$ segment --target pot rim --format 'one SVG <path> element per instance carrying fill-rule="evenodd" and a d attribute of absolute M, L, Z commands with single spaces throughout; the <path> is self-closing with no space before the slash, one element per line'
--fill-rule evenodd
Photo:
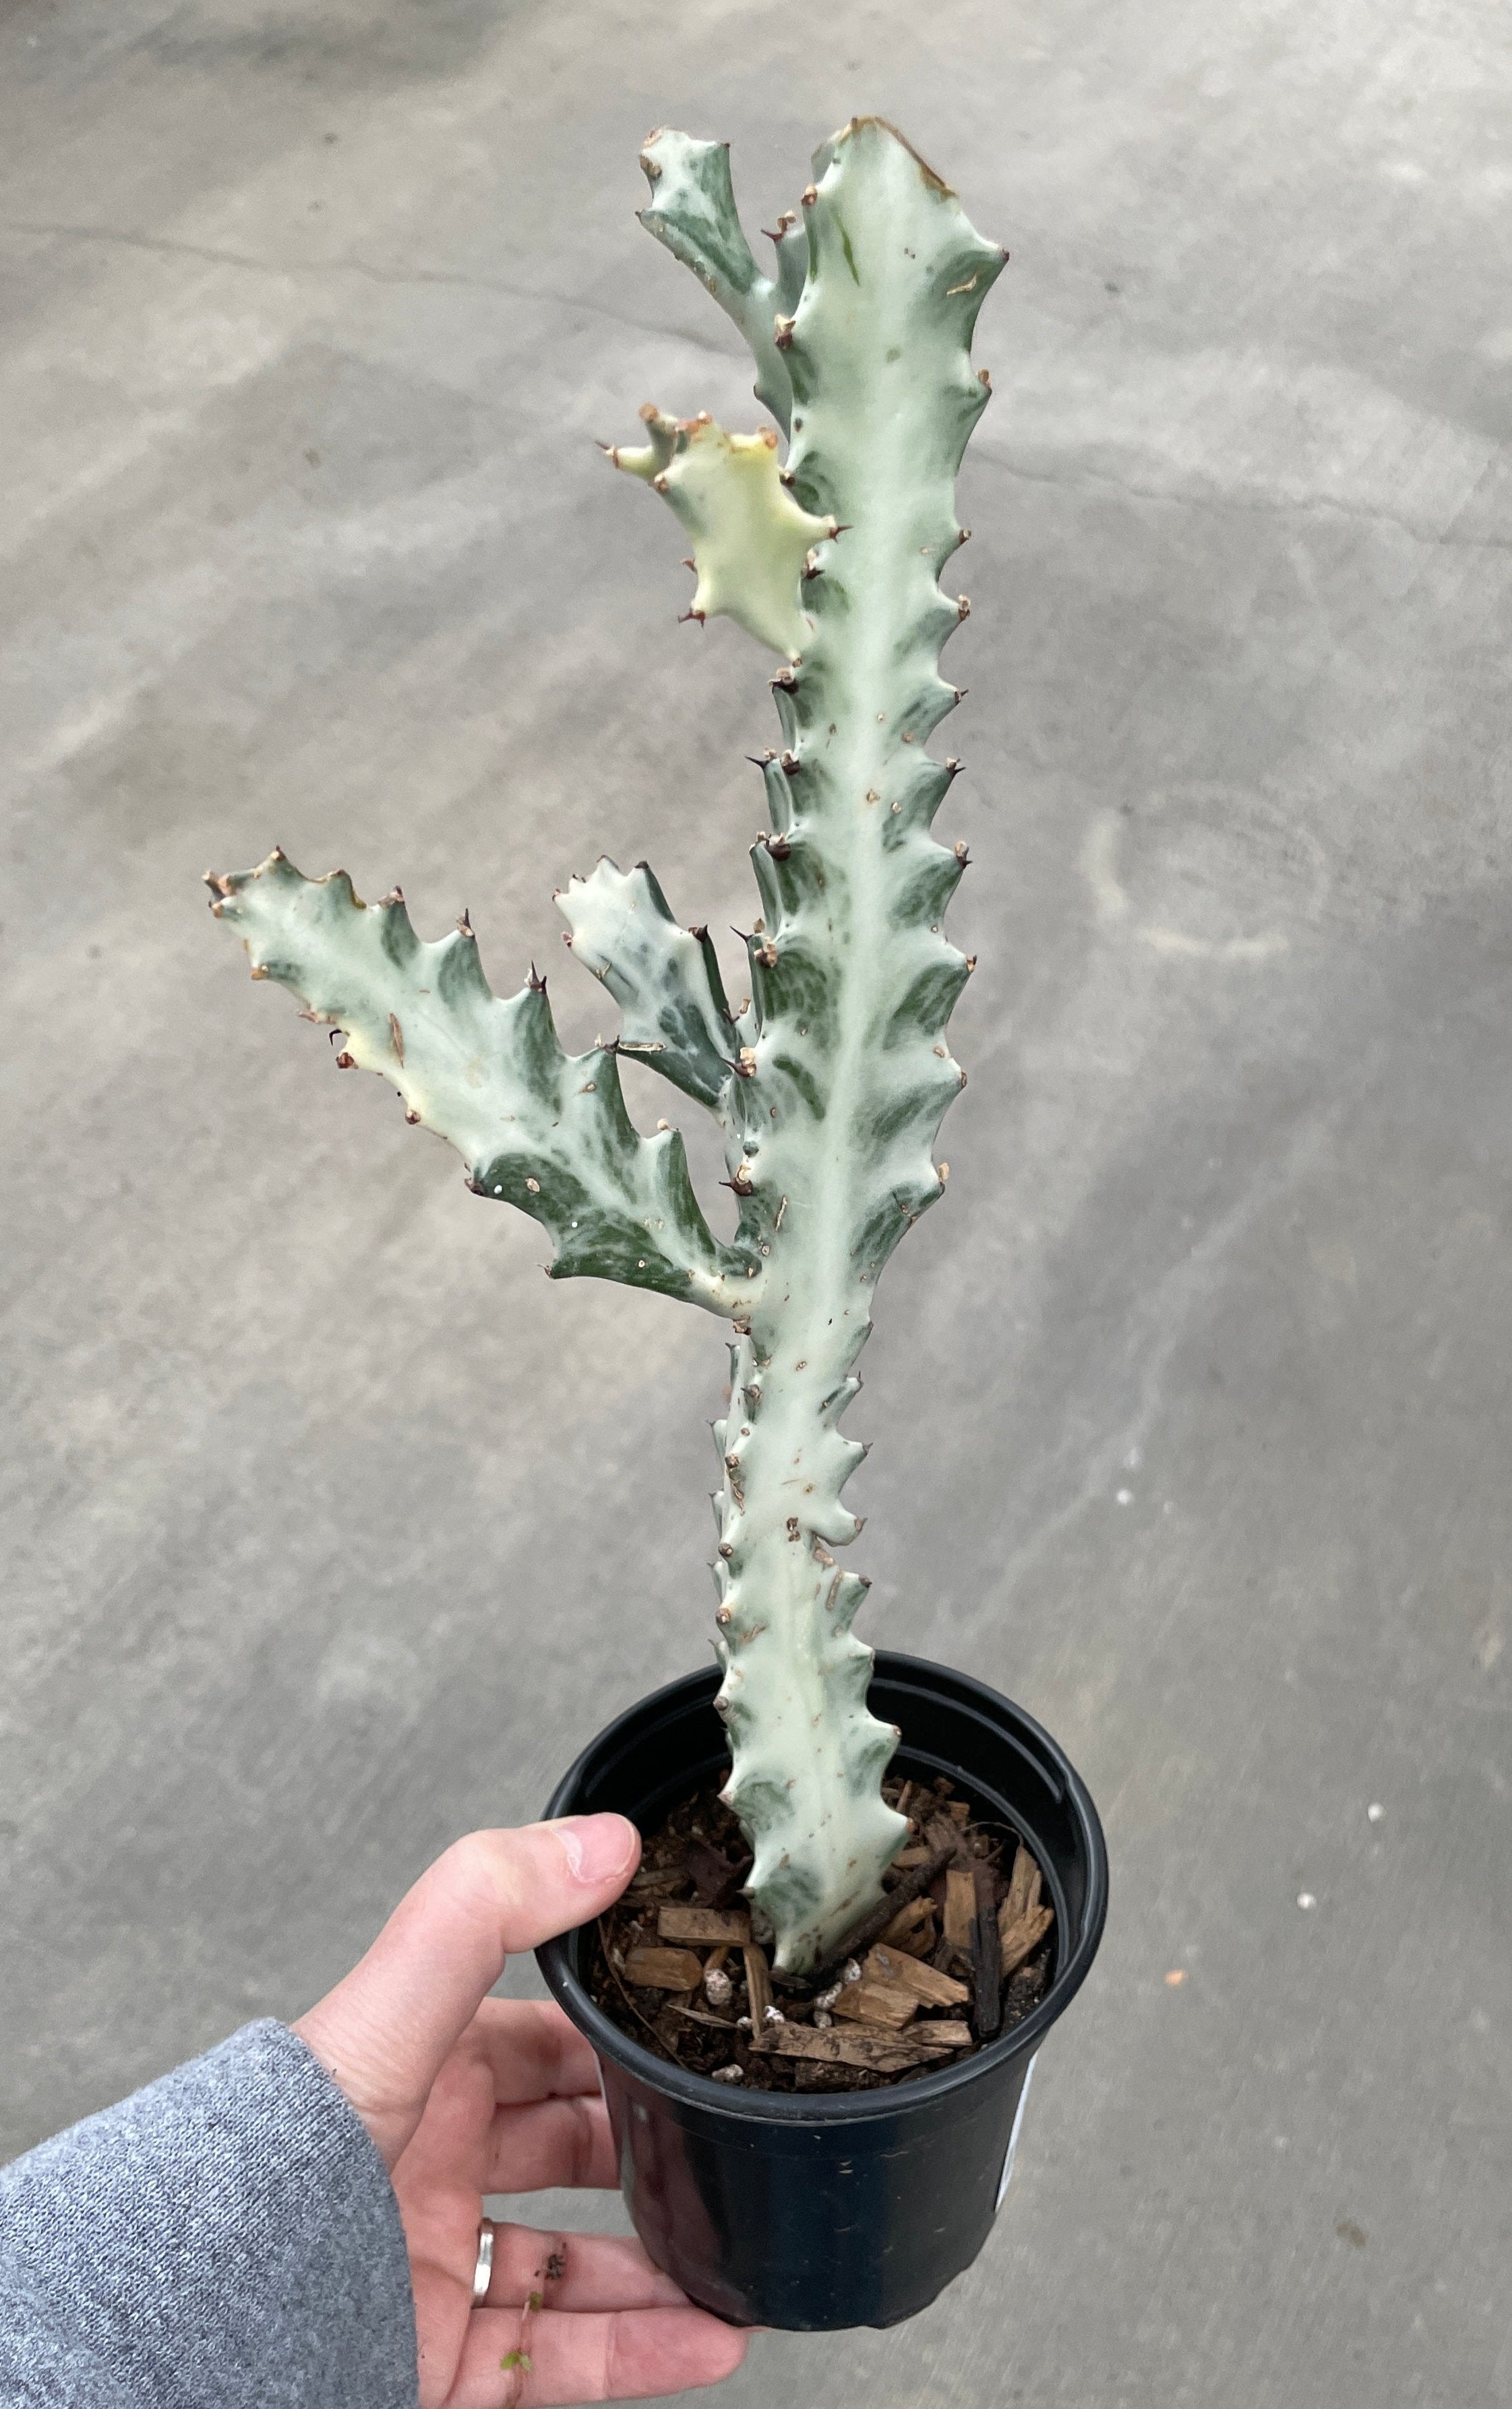
<path fill-rule="evenodd" d="M 1108 1899 L 1108 1864 L 1102 1826 L 1087 1788 L 1058 1741 L 1016 1702 L 954 1667 L 891 1650 L 875 1651 L 877 1669 L 902 1675 L 948 1673 L 950 1680 L 994 1707 L 1008 1706 L 1044 1750 L 1064 1784 L 1087 1868 L 1087 1892 L 1076 1939 L 1044 1996 L 1018 2026 L 953 2066 L 915 2076 L 907 2084 L 849 2093 L 744 2092 L 657 2057 L 607 2016 L 571 1969 L 567 1947 L 571 1933 L 555 1936 L 537 1949 L 538 1962 L 554 1998 L 596 2050 L 665 2097 L 705 2112 L 717 2108 L 736 2122 L 832 2126 L 896 2114 L 902 2104 L 944 2102 L 986 2077 L 1009 2058 L 1035 2049 L 1086 1980 L 1102 1937 Z M 566 1803 L 608 1734 L 626 1717 L 671 1699 L 707 1674 L 685 1674 L 638 1699 L 591 1740 L 556 1785 L 545 1810 L 546 1818 L 570 1811 Z"/>

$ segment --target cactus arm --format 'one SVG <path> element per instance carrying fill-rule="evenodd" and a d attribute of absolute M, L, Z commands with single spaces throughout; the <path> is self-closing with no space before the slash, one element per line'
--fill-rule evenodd
<path fill-rule="evenodd" d="M 794 398 L 789 474 L 799 506 L 847 527 L 843 542 L 820 547 L 799 605 L 807 625 L 797 656 L 773 682 L 785 743 L 765 764 L 770 831 L 753 854 L 764 911 L 751 944 L 753 999 L 741 1031 L 746 1073 L 723 1097 L 732 1176 L 764 1276 L 748 1321 L 737 1320 L 728 1412 L 715 1431 L 727 1474 L 719 1500 L 721 1695 L 733 1762 L 727 1792 L 756 1850 L 749 1889 L 776 1926 L 780 1964 L 799 1971 L 824 1956 L 875 1900 L 902 1828 L 879 1789 L 897 1735 L 867 1710 L 871 1652 L 850 1628 L 867 1584 L 834 1560 L 861 1527 L 841 1494 L 864 1449 L 842 1432 L 878 1276 L 897 1241 L 944 1188 L 931 1152 L 941 1116 L 965 1079 L 943 1042 L 943 1026 L 971 966 L 941 929 L 964 861 L 929 832 L 956 767 L 929 757 L 924 742 L 958 696 L 938 671 L 938 653 L 966 607 L 940 591 L 939 570 L 958 544 L 954 476 L 987 389 L 969 363 L 971 329 L 1003 254 L 973 231 L 952 195 L 889 126 L 855 121 L 820 155 L 804 199 L 810 269 L 784 338 Z"/>
<path fill-rule="evenodd" d="M 344 1031 L 339 1063 L 379 1071 L 397 1089 L 410 1122 L 429 1127 L 462 1153 L 473 1192 L 512 1203 L 542 1224 L 554 1245 L 552 1277 L 603 1277 L 700 1304 L 722 1316 L 746 1315 L 759 1260 L 714 1240 L 693 1196 L 682 1138 L 674 1130 L 641 1138 L 626 1116 L 612 1046 L 569 1057 L 558 1043 L 542 979 L 502 1000 L 489 990 L 468 922 L 437 944 L 418 938 L 399 893 L 364 905 L 342 871 L 311 882 L 276 850 L 255 872 L 210 877 L 213 912 L 242 934 L 255 978 L 275 978 L 299 996 L 309 1017 Z"/>
<path fill-rule="evenodd" d="M 731 181 L 727 146 L 661 128 L 648 137 L 640 160 L 653 195 L 639 219 L 683 264 L 689 267 L 744 336 L 756 364 L 756 395 L 787 434 L 792 395 L 786 367 L 775 339 L 775 322 L 782 300 L 783 280 L 793 289 L 795 248 L 800 245 L 806 267 L 806 239 L 799 225 L 794 246 L 792 220 L 785 220 L 778 239 L 779 281 L 760 273 L 739 217 Z"/>
<path fill-rule="evenodd" d="M 842 532 L 834 518 L 810 514 L 795 501 L 781 481 L 775 434 L 770 429 L 749 436 L 728 434 L 706 414 L 687 422 L 673 421 L 648 404 L 641 412 L 650 439 L 644 448 L 607 447 L 612 465 L 651 483 L 667 499 L 692 538 L 698 584 L 686 616 L 698 621 L 719 614 L 730 615 L 759 641 L 790 658 L 799 657 L 812 625 L 799 605 L 799 581 L 812 570 L 814 546 Z"/>
<path fill-rule="evenodd" d="M 623 1011 L 619 1052 L 645 1061 L 684 1092 L 713 1108 L 734 1068 L 736 1035 L 714 952 L 706 930 L 687 930 L 677 923 L 653 873 L 644 862 L 626 874 L 604 858 L 586 880 L 575 876 L 554 899 L 569 925 L 565 938 L 575 958 L 603 983 Z"/>

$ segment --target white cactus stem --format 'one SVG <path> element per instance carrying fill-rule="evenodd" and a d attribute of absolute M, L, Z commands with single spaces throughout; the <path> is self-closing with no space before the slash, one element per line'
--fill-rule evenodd
<path fill-rule="evenodd" d="M 793 393 L 788 482 L 811 528 L 844 529 L 816 545 L 801 592 L 803 631 L 768 636 L 795 664 L 775 682 L 786 744 L 767 767 L 770 834 L 755 857 L 764 905 L 739 1076 L 721 1098 L 732 1182 L 743 1200 L 741 1239 L 758 1248 L 763 1277 L 731 1355 L 731 1406 L 718 1434 L 727 1474 L 720 1507 L 721 1694 L 734 1760 L 727 1796 L 756 1845 L 749 1889 L 777 1927 L 780 1964 L 799 1970 L 828 1952 L 874 1899 L 903 1827 L 879 1792 L 896 1738 L 865 1706 L 872 1656 L 850 1627 L 866 1584 L 834 1561 L 860 1527 L 841 1494 L 864 1449 L 840 1433 L 881 1266 L 902 1233 L 943 1190 L 930 1149 L 941 1115 L 964 1080 L 940 1035 L 969 965 L 940 925 L 963 863 L 929 833 L 954 768 L 929 759 L 923 742 L 958 697 L 935 664 L 964 607 L 940 591 L 938 571 L 961 540 L 954 510 L 954 474 L 987 389 L 969 366 L 970 331 L 1003 253 L 973 233 L 949 192 L 888 126 L 861 120 L 830 144 L 803 203 L 811 259 L 801 298 L 777 330 Z M 740 604 L 742 548 L 721 560 L 723 608 L 756 627 Z M 771 539 L 746 539 L 745 571 L 765 605 Z M 718 458 L 706 421 L 688 424 L 705 457 Z M 676 430 L 648 411 L 665 447 Z"/>

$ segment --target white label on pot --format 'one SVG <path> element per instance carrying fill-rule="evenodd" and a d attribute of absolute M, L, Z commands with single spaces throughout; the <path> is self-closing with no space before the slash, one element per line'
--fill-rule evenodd
<path fill-rule="evenodd" d="M 1024 2083 L 1015 2112 L 995 2203 L 995 2210 L 1000 2209 L 1009 2185 L 1030 2086 L 1035 2061 L 1032 2057 L 1026 2071 Z"/>

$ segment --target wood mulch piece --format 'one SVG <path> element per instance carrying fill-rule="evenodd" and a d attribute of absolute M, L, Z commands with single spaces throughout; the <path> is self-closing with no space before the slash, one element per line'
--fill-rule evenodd
<path fill-rule="evenodd" d="M 978 1819 L 943 1776 L 929 1783 L 891 1778 L 883 1796 L 911 1822 L 906 1840 L 886 1877 L 885 1901 L 851 1931 L 841 1957 L 808 1980 L 773 1973 L 770 1928 L 742 1894 L 752 1859 L 735 1818 L 712 1791 L 684 1800 L 646 1841 L 641 1865 L 626 1892 L 600 1921 L 587 1972 L 590 1994 L 617 2025 L 664 2059 L 742 2088 L 785 2091 L 855 2090 L 892 2085 L 960 2060 L 1021 2022 L 1048 1986 L 1057 1940 L 1040 1867 L 1017 1832 Z"/>

